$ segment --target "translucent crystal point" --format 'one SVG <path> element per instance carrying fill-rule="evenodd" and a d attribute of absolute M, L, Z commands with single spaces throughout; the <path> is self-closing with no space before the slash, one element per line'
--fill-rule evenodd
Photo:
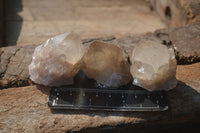
<path fill-rule="evenodd" d="M 42 84 L 48 86 L 58 86 L 71 84 L 73 83 L 73 79 L 72 79 L 77 73 L 80 70 L 81 66 L 80 62 L 84 54 L 84 49 L 78 35 L 72 32 L 73 33 L 67 33 L 59 35 L 49 39 L 43 44 L 37 47 L 36 48 L 34 52 L 31 64 L 29 65 L 29 69 L 30 79 L 39 84 Z"/>
<path fill-rule="evenodd" d="M 138 43 L 138 44 L 134 49 L 132 53 L 131 62 L 132 62 L 131 69 L 131 73 L 134 79 L 133 84 L 144 88 L 150 91 L 161 90 L 168 90 L 172 89 L 176 86 L 177 82 L 175 77 L 176 73 L 176 61 L 173 49 L 169 49 L 165 46 L 154 40 L 143 40 Z"/>
<path fill-rule="evenodd" d="M 119 47 L 109 44 L 97 41 L 91 44 L 88 50 L 84 56 L 83 61 L 83 67 L 82 69 L 85 74 L 90 78 L 92 78 L 96 80 L 102 84 L 106 87 L 116 87 L 127 84 L 130 81 L 131 77 L 130 70 L 130 66 L 128 62 L 125 59 L 123 55 L 122 51 Z"/>

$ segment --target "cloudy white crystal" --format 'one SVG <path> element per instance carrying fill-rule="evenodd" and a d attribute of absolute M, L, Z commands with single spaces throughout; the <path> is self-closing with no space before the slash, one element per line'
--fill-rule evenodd
<path fill-rule="evenodd" d="M 131 60 L 132 63 L 131 68 L 131 73 L 134 79 L 133 84 L 144 88 L 150 91 L 161 90 L 168 90 L 172 89 L 176 86 L 177 82 L 175 77 L 176 73 L 176 61 L 173 49 L 169 49 L 158 41 L 152 40 L 143 40 L 138 43 L 138 44 L 134 49 L 132 53 Z"/>
<path fill-rule="evenodd" d="M 110 44 L 96 41 L 91 44 L 88 50 L 84 56 L 83 61 L 83 65 L 82 69 L 83 71 L 87 76 L 87 77 L 95 79 L 99 83 L 103 84 L 103 86 L 108 87 L 119 87 L 119 86 L 127 84 L 130 81 L 131 77 L 130 70 L 130 66 L 126 59 L 124 58 L 122 50 L 118 47 Z"/>
<path fill-rule="evenodd" d="M 43 44 L 37 47 L 36 48 L 34 52 L 31 64 L 29 65 L 29 69 L 30 79 L 34 81 L 35 83 L 42 84 L 48 86 L 58 86 L 72 84 L 73 82 L 73 78 L 81 68 L 81 60 L 84 54 L 84 49 L 82 45 L 81 41 L 78 36 L 74 33 L 66 33 L 54 37 L 49 39 Z"/>

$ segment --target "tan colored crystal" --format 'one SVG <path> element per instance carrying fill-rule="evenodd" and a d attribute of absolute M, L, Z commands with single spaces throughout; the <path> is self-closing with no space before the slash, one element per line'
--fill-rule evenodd
<path fill-rule="evenodd" d="M 81 60 L 84 54 L 84 49 L 82 45 L 81 41 L 78 36 L 74 33 L 65 33 L 67 34 L 62 34 L 54 37 L 46 41 L 46 43 L 41 45 L 37 47 L 36 48 L 34 52 L 31 64 L 29 65 L 29 69 L 30 79 L 39 84 L 42 84 L 48 86 L 58 86 L 72 84 L 73 82 L 73 78 L 81 68 Z"/>
<path fill-rule="evenodd" d="M 134 49 L 132 53 L 131 61 L 132 63 L 131 69 L 131 73 L 134 79 L 133 84 L 144 88 L 150 91 L 161 90 L 168 90 L 172 89 L 176 86 L 177 82 L 175 77 L 176 73 L 176 61 L 173 49 L 168 49 L 167 47 L 163 45 L 159 42 L 154 40 L 143 40 L 138 43 L 138 44 Z"/>
<path fill-rule="evenodd" d="M 107 87 L 116 87 L 127 84 L 130 81 L 131 77 L 130 70 L 130 66 L 128 62 L 125 59 L 123 55 L 122 51 L 119 47 L 109 44 L 101 42 L 96 41 L 91 44 L 88 50 L 84 56 L 83 61 L 83 65 L 82 69 L 85 74 L 90 78 L 92 78 L 96 80 L 101 83 Z"/>

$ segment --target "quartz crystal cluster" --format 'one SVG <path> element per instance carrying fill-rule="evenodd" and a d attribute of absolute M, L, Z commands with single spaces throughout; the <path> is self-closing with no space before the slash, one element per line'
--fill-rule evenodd
<path fill-rule="evenodd" d="M 131 68 L 131 73 L 134 79 L 133 84 L 144 88 L 150 91 L 163 90 L 168 90 L 172 89 L 176 86 L 177 82 L 175 77 L 176 71 L 176 61 L 173 49 L 169 49 L 165 46 L 154 40 L 143 40 L 138 43 L 138 44 L 134 49 L 132 53 L 131 60 L 132 63 Z"/>
<path fill-rule="evenodd" d="M 90 78 L 92 78 L 96 80 L 100 83 L 104 85 L 106 87 L 118 87 L 126 84 L 131 80 L 130 67 L 129 63 L 124 58 L 122 50 L 118 47 L 117 46 L 106 43 L 95 41 L 97 42 L 94 42 L 90 45 L 88 50 L 84 56 L 83 61 L 83 65 L 82 69 L 85 74 Z"/>
<path fill-rule="evenodd" d="M 73 78 L 78 72 L 81 69 L 85 74 L 89 78 L 96 79 L 98 85 L 102 85 L 104 87 L 117 87 L 128 84 L 133 76 L 133 84 L 144 88 L 151 91 L 162 90 L 167 90 L 171 89 L 175 87 L 177 83 L 175 76 L 176 72 L 176 61 L 173 49 L 169 49 L 158 41 L 149 39 L 144 39 L 137 44 L 134 48 L 132 54 L 130 58 L 131 66 L 125 57 L 123 52 L 118 46 L 96 41 L 92 43 L 84 48 L 77 34 L 73 33 L 68 33 L 59 35 L 49 39 L 46 43 L 39 46 L 35 49 L 32 60 L 31 64 L 29 66 L 30 79 L 39 84 L 42 84 L 48 86 L 57 86 L 68 85 L 73 83 Z M 87 47 L 87 51 L 85 50 Z"/>
<path fill-rule="evenodd" d="M 41 45 L 37 47 L 36 48 L 34 52 L 31 64 L 29 66 L 30 79 L 39 84 L 42 84 L 48 86 L 58 86 L 72 84 L 73 82 L 73 78 L 81 68 L 81 60 L 83 56 L 85 51 L 82 45 L 82 43 L 78 36 L 75 33 L 71 32 L 73 33 L 68 33 L 59 35 L 52 38 L 51 38 L 45 42 L 47 43 Z"/>

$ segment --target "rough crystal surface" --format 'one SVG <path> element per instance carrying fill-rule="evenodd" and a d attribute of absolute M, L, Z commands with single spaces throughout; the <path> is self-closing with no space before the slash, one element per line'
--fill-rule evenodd
<path fill-rule="evenodd" d="M 161 90 L 168 90 L 172 89 L 176 86 L 177 82 L 175 77 L 176 73 L 176 61 L 173 49 L 169 49 L 165 46 L 154 40 L 141 40 L 135 48 L 132 53 L 131 62 L 132 62 L 131 69 L 131 73 L 134 79 L 133 84 L 144 88 L 150 91 Z"/>
<path fill-rule="evenodd" d="M 124 57 L 122 50 L 118 47 L 110 44 L 96 41 L 91 44 L 88 50 L 84 56 L 83 61 L 83 65 L 82 69 L 84 73 L 89 77 L 87 78 L 92 78 L 104 85 L 106 87 L 119 87 L 119 86 L 127 84 L 130 81 L 131 77 L 130 70 L 130 66 L 129 64 Z"/>
<path fill-rule="evenodd" d="M 42 84 L 48 86 L 58 86 L 72 84 L 73 82 L 73 78 L 81 68 L 81 60 L 84 54 L 84 49 L 78 35 L 72 32 L 73 33 L 67 33 L 59 35 L 49 39 L 43 44 L 37 47 L 36 48 L 34 52 L 31 64 L 29 65 L 29 69 L 30 79 L 39 84 Z"/>

